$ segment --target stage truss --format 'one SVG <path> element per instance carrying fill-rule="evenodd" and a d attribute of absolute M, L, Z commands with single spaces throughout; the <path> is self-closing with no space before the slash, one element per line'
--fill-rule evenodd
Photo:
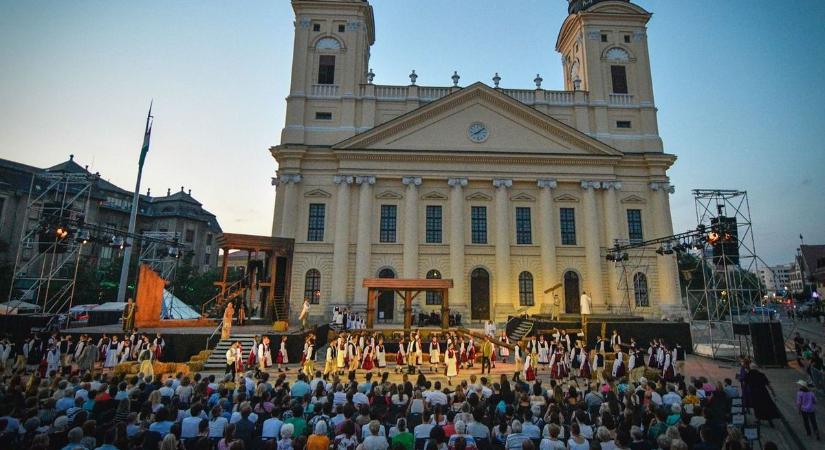
<path fill-rule="evenodd" d="M 734 332 L 735 325 L 740 323 L 746 326 L 751 319 L 770 320 L 765 309 L 755 318 L 751 313 L 754 307 L 762 304 L 765 292 L 756 276 L 760 259 L 756 252 L 747 192 L 737 190 L 697 189 L 693 191 L 695 203 L 697 228 L 708 230 L 708 236 L 715 236 L 721 241 L 721 245 L 706 245 L 694 253 L 697 258 L 700 270 L 692 272 L 699 275 L 699 280 L 691 279 L 686 284 L 685 289 L 695 351 L 719 359 L 735 360 L 742 356 L 752 356 L 750 340 Z"/>
<path fill-rule="evenodd" d="M 72 224 L 83 223 L 88 212 L 91 190 L 98 176 L 90 173 L 45 172 L 32 175 L 24 219 L 15 260 L 12 282 L 8 295 L 7 314 L 19 313 L 27 303 L 37 305 L 39 312 L 47 314 L 69 310 L 74 293 L 75 281 L 84 242 L 71 233 Z"/>
<path fill-rule="evenodd" d="M 614 269 L 617 273 L 617 288 L 623 302 L 610 312 L 621 314 L 634 315 L 636 308 L 649 306 L 649 296 L 641 295 L 635 283 L 635 276 L 642 273 L 649 284 L 650 280 L 648 274 L 650 265 L 656 262 L 652 257 L 653 249 L 649 247 L 640 247 L 628 248 L 631 243 L 627 240 L 618 240 L 614 241 L 615 247 L 626 247 L 627 257 L 613 258 Z M 647 288 L 649 293 L 650 286 L 648 284 Z"/>

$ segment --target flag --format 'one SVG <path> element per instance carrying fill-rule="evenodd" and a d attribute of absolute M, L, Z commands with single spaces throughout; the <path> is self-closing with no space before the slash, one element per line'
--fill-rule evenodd
<path fill-rule="evenodd" d="M 149 111 L 147 115 L 145 131 L 144 138 L 141 150 L 139 161 L 139 165 L 141 168 L 144 164 L 146 156 L 149 150 L 150 140 L 152 125 L 152 120 L 153 116 L 151 115 L 152 103 L 151 101 Z"/>

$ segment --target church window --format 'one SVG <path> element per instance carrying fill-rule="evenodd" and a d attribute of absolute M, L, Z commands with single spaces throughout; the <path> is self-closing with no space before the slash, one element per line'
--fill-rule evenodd
<path fill-rule="evenodd" d="M 635 303 L 637 307 L 649 307 L 649 298 L 647 278 L 643 273 L 639 272 L 634 275 L 633 281 L 634 285 L 634 289 Z"/>
<path fill-rule="evenodd" d="M 608 42 L 608 38 L 607 34 L 601 34 L 601 42 L 605 43 Z"/>
<path fill-rule="evenodd" d="M 442 305 L 442 295 L 440 291 L 426 291 L 426 305 Z M 434 269 L 427 272 L 426 277 L 428 279 L 442 279 L 440 272 Z"/>
<path fill-rule="evenodd" d="M 518 278 L 519 294 L 519 301 L 521 306 L 534 306 L 534 300 L 533 277 L 531 273 L 525 271 L 520 273 Z"/>
<path fill-rule="evenodd" d="M 516 207 L 516 240 L 517 244 L 532 244 L 531 210 L 529 207 Z"/>
<path fill-rule="evenodd" d="M 380 232 L 379 241 L 382 243 L 392 243 L 396 242 L 397 211 L 396 205 L 381 205 L 380 216 Z"/>
<path fill-rule="evenodd" d="M 616 125 L 617 128 L 630 129 L 632 124 L 631 125 L 631 121 L 618 121 L 617 120 Z"/>
<path fill-rule="evenodd" d="M 627 80 L 626 71 L 626 67 L 619 65 L 612 65 L 611 68 L 612 90 L 613 94 L 627 94 L 628 92 Z"/>
<path fill-rule="evenodd" d="M 637 209 L 627 209 L 627 215 L 628 229 L 629 239 L 631 243 L 637 243 L 643 241 L 643 232 L 642 223 L 641 210 Z"/>
<path fill-rule="evenodd" d="M 624 42 L 626 43 L 630 43 L 631 39 L 630 35 L 625 34 L 623 38 L 624 38 Z"/>
<path fill-rule="evenodd" d="M 318 84 L 334 84 L 335 80 L 335 55 L 321 55 L 319 59 Z"/>
<path fill-rule="evenodd" d="M 562 245 L 576 245 L 575 208 L 560 208 L 559 212 L 561 237 Z"/>
<path fill-rule="evenodd" d="M 342 32 L 341 33 L 345 32 L 345 25 L 341 24 L 339 24 L 338 27 L 338 32 Z"/>
<path fill-rule="evenodd" d="M 313 31 L 318 32 L 321 30 L 321 27 L 319 23 L 315 23 L 314 25 L 313 23 Z"/>
<path fill-rule="evenodd" d="M 442 207 L 438 205 L 428 205 L 426 208 L 426 243 L 438 244 L 442 243 Z"/>
<path fill-rule="evenodd" d="M 338 50 L 341 48 L 341 44 L 336 38 L 326 37 L 321 39 L 317 42 L 315 46 L 316 50 Z"/>
<path fill-rule="evenodd" d="M 307 241 L 320 242 L 324 240 L 325 210 L 325 204 L 321 203 L 311 203 L 309 206 L 309 213 L 308 228 Z"/>
<path fill-rule="evenodd" d="M 487 214 L 486 207 L 482 206 L 473 206 L 471 209 L 471 242 L 474 244 L 487 244 Z"/>
<path fill-rule="evenodd" d="M 194 229 L 188 229 L 186 230 L 185 231 L 185 242 L 186 242 L 190 243 L 194 241 L 194 233 L 195 233 Z"/>
<path fill-rule="evenodd" d="M 330 112 L 316 112 L 315 115 L 315 119 L 318 120 L 332 120 L 332 113 Z"/>
<path fill-rule="evenodd" d="M 310 303 L 314 304 L 318 304 L 320 299 L 321 273 L 316 269 L 311 269 L 306 272 L 305 279 L 305 283 L 304 298 L 309 299 Z"/>

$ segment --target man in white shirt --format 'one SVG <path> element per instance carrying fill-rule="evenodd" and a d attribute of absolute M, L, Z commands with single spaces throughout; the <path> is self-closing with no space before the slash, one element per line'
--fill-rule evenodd
<path fill-rule="evenodd" d="M 436 381 L 434 385 L 434 390 L 429 393 L 426 398 L 427 403 L 431 406 L 442 405 L 447 405 L 449 400 L 445 394 L 441 390 L 441 385 L 440 381 Z"/>
<path fill-rule="evenodd" d="M 202 407 L 199 403 L 195 403 L 191 408 L 189 412 L 190 416 L 185 418 L 181 422 L 181 439 L 189 439 L 197 437 L 199 432 L 199 425 L 202 419 L 200 415 L 202 411 Z"/>
<path fill-rule="evenodd" d="M 276 417 L 273 417 L 263 422 L 261 438 L 265 440 L 276 440 L 280 438 L 280 430 L 283 424 L 281 420 Z"/>
<path fill-rule="evenodd" d="M 417 440 L 420 439 L 429 439 L 430 433 L 434 426 L 431 422 L 431 413 L 426 409 L 423 415 L 423 422 L 415 427 L 413 431 L 414 438 Z"/>
<path fill-rule="evenodd" d="M 356 392 L 353 396 L 352 400 L 353 404 L 357 407 L 359 407 L 362 405 L 369 405 L 369 399 L 365 393 L 361 392 Z"/>
<path fill-rule="evenodd" d="M 167 380 L 166 384 L 164 386 L 159 389 L 161 397 L 165 397 L 170 399 L 174 395 L 173 380 Z"/>
<path fill-rule="evenodd" d="M 682 399 L 680 395 L 676 393 L 674 385 L 668 385 L 668 391 L 662 398 L 662 403 L 666 406 L 670 406 L 674 404 L 678 405 L 682 405 Z"/>

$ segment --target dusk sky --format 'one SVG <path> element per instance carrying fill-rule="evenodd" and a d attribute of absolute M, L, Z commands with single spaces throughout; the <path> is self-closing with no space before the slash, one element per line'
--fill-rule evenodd
<path fill-rule="evenodd" d="M 43 167 L 64 161 L 71 155 L 122 188 L 133 189 L 146 109 L 153 98 L 156 121 L 141 190 L 159 194 L 185 186 L 209 210 L 216 214 L 224 231 L 269 235 L 275 193 L 269 182 L 277 169 L 268 149 L 279 142 L 289 85 L 294 19 L 289 1 L 22 1 L 0 0 L 0 157 Z M 639 0 L 638 4 L 654 13 L 648 32 L 659 126 L 666 152 L 679 156 L 670 176 L 677 191 L 671 198 L 675 232 L 696 226 L 692 188 L 724 188 L 748 190 L 758 253 L 770 264 L 790 262 L 802 233 L 806 243 L 825 243 L 825 49 L 825 2 L 818 0 L 779 1 Z M 408 84 L 410 69 L 416 69 L 419 85 L 449 86 L 451 73 L 458 69 L 463 87 L 479 80 L 490 85 L 493 72 L 499 72 L 504 88 L 533 88 L 532 79 L 540 72 L 546 89 L 563 89 L 560 57 L 554 50 L 555 39 L 566 14 L 566 0 L 495 1 L 373 0 L 377 37 L 370 57 L 376 84 Z"/>

